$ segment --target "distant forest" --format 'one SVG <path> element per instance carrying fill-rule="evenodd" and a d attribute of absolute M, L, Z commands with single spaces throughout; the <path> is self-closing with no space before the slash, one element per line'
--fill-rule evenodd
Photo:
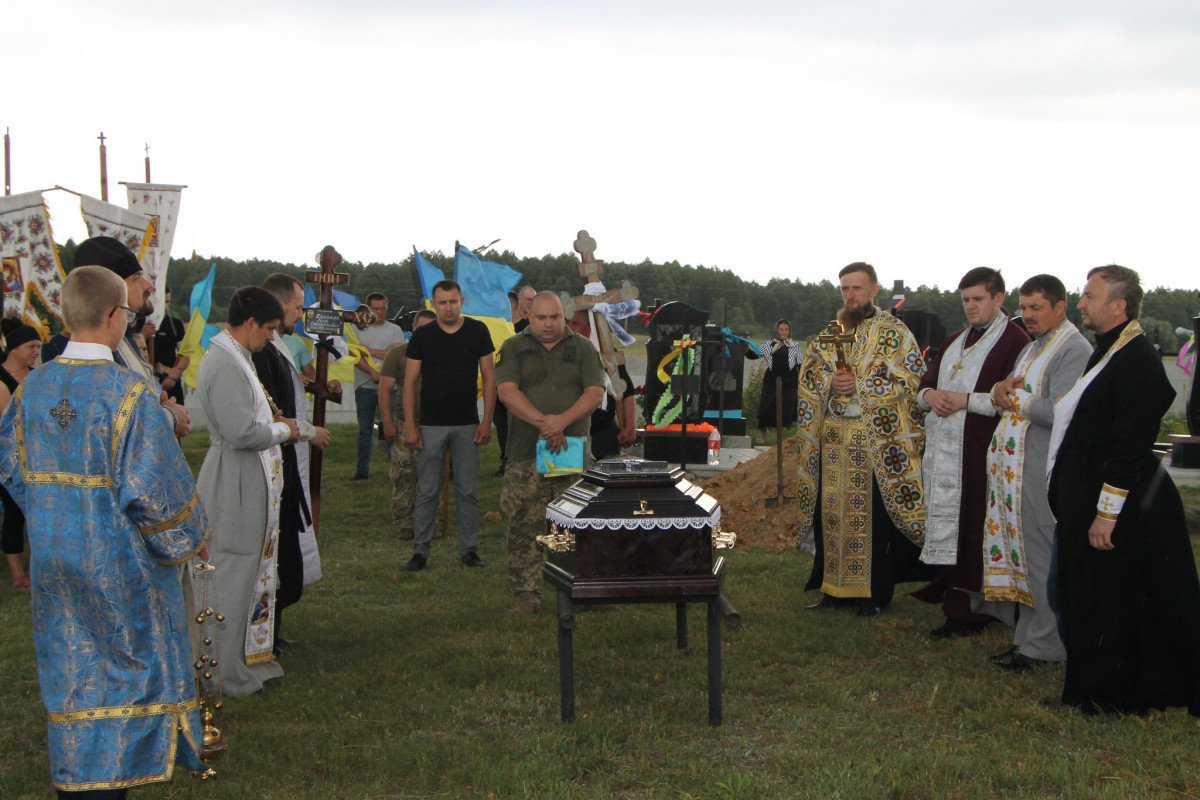
<path fill-rule="evenodd" d="M 646 260 L 638 264 L 606 261 L 603 281 L 610 289 L 626 279 L 638 288 L 644 309 L 650 307 L 656 299 L 682 301 L 709 312 L 709 320 L 754 339 L 767 337 L 777 319 L 790 319 L 794 336 L 804 339 L 818 332 L 835 316 L 842 303 L 838 286 L 831 279 L 815 283 L 775 278 L 763 285 L 741 278 L 731 270 L 681 264 L 677 261 L 658 264 Z M 196 259 L 172 259 L 167 280 L 173 291 L 172 314 L 187 321 L 191 286 L 204 277 L 212 263 L 217 263 L 211 322 L 224 322 L 230 296 L 240 286 L 259 283 L 273 271 L 303 276 L 304 266 L 256 259 L 241 262 L 213 255 Z M 412 311 L 421 303 L 421 292 L 413 255 L 393 264 L 347 262 L 340 270 L 350 274 L 349 284 L 341 288 L 362 298 L 374 290 L 389 296 L 391 316 L 403 306 Z M 1148 291 L 1141 316 L 1143 326 L 1166 354 L 1174 353 L 1186 338 L 1175 335 L 1176 328 L 1192 329 L 1193 319 L 1200 311 L 1197 289 L 1155 289 Z M 502 262 L 523 273 L 522 284 L 575 294 L 582 291 L 582 280 L 576 275 L 577 256 L 573 253 L 521 258 L 509 250 L 484 252 L 486 260 Z M 907 308 L 917 307 L 938 315 L 949 333 L 965 324 L 957 291 L 906 283 L 904 290 Z M 1017 287 L 1028 275 L 1007 276 L 1011 292 L 1005 306 L 1010 315 L 1019 313 Z M 453 256 L 436 251 L 422 254 L 452 278 Z M 880 274 L 881 291 L 877 301 L 881 306 L 890 307 L 894 278 Z M 72 240 L 59 247 L 63 265 L 72 264 L 76 244 Z M 1069 296 L 1069 317 L 1078 325 L 1077 294 Z"/>

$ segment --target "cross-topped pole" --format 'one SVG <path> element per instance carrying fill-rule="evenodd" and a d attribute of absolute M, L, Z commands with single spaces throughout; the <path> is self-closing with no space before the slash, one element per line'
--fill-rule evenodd
<path fill-rule="evenodd" d="M 10 139 L 9 130 L 6 126 L 6 131 L 4 135 L 4 192 L 5 196 L 11 195 L 11 170 L 10 147 Z"/>
<path fill-rule="evenodd" d="M 603 262 L 595 259 L 594 255 L 597 245 L 596 241 L 590 236 L 586 230 L 579 230 L 574 245 L 575 251 L 580 254 L 581 262 L 577 267 L 577 273 L 579 277 L 584 278 L 587 283 L 597 282 L 604 273 Z"/>
<path fill-rule="evenodd" d="M 105 135 L 101 132 L 98 138 L 100 142 L 99 150 L 100 168 L 101 200 L 107 202 L 108 198 L 108 194 L 107 173 Z"/>
<path fill-rule="evenodd" d="M 306 282 L 320 285 L 319 308 L 305 310 L 304 323 L 306 332 L 318 336 L 316 351 L 316 380 L 311 389 L 314 396 L 313 425 L 325 427 L 326 400 L 340 403 L 342 398 L 341 390 L 331 391 L 328 384 L 328 364 L 331 337 L 341 335 L 346 321 L 364 328 L 375 321 L 375 316 L 364 304 L 354 311 L 333 310 L 333 285 L 348 283 L 349 274 L 334 271 L 344 260 L 331 244 L 318 253 L 319 272 L 306 272 Z M 323 450 L 314 449 L 311 456 L 310 479 L 311 511 L 315 530 L 319 531 L 320 493 Z"/>
<path fill-rule="evenodd" d="M 628 281 L 623 281 L 619 288 L 608 290 L 600 295 L 587 295 L 571 296 L 566 293 L 560 293 L 560 298 L 563 303 L 565 316 L 568 320 L 576 311 L 592 309 L 597 303 L 615 303 L 638 298 L 638 290 Z M 624 385 L 618 374 L 618 366 L 625 363 L 624 352 L 614 345 L 612 333 L 605 320 L 599 320 L 593 327 L 597 335 L 602 363 L 609 375 L 614 389 L 619 394 L 623 391 Z M 573 247 L 580 256 L 581 261 L 576 267 L 578 276 L 584 279 L 585 283 L 598 283 L 604 272 L 603 262 L 595 259 L 596 241 L 584 230 L 579 230 Z"/>

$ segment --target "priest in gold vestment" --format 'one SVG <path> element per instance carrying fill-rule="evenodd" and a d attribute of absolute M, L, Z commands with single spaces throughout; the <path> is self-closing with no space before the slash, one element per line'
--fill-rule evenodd
<path fill-rule="evenodd" d="M 803 536 L 812 526 L 817 546 L 812 575 L 805 589 L 821 589 L 822 598 L 808 609 L 818 611 L 849 603 L 857 605 L 859 616 L 877 617 L 892 599 L 895 583 L 921 579 L 929 573 L 918 560 L 924 533 L 923 485 L 921 475 L 923 419 L 914 394 L 926 368 L 914 337 L 902 322 L 872 304 L 879 287 L 873 266 L 858 261 L 840 270 L 839 277 L 845 304 L 836 322 L 812 340 L 801 367 L 798 394 L 799 531 Z"/>

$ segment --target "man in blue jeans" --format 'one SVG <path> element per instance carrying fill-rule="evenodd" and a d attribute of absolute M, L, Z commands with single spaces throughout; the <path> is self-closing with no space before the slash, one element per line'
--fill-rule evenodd
<path fill-rule="evenodd" d="M 357 332 L 359 343 L 370 353 L 371 359 L 362 358 L 356 363 L 355 382 L 355 398 L 358 428 L 356 471 L 353 480 L 363 480 L 369 477 L 371 455 L 372 451 L 378 402 L 379 365 L 392 347 L 405 341 L 404 333 L 400 327 L 386 320 L 388 301 L 383 293 L 373 292 L 366 297 L 367 305 L 376 317 L 376 321 L 365 330 Z"/>
<path fill-rule="evenodd" d="M 486 326 L 480 321 L 462 316 L 463 295 L 458 284 L 450 279 L 437 282 L 431 292 L 438 323 L 424 325 L 414 331 L 408 346 L 403 399 L 406 445 L 419 451 L 417 462 L 418 491 L 414 514 L 414 549 L 405 571 L 419 571 L 425 567 L 433 534 L 435 512 L 442 481 L 444 453 L 450 453 L 457 503 L 460 559 L 468 567 L 486 567 L 475 550 L 479 531 L 477 491 L 480 464 L 479 447 L 490 440 L 495 398 L 493 342 Z M 479 416 L 477 404 L 479 378 L 482 376 L 483 418 Z M 420 386 L 419 421 L 417 417 L 418 382 Z"/>

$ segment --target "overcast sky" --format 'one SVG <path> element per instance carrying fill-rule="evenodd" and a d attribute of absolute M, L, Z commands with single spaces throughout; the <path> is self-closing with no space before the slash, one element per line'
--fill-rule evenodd
<path fill-rule="evenodd" d="M 971 266 L 998 266 L 1013 285 L 1037 272 L 1052 272 L 1077 289 L 1089 267 L 1114 261 L 1140 270 L 1147 286 L 1196 287 L 1200 246 L 1200 4 L 1194 0 L 1109 2 L 1003 2 L 992 0 L 726 2 L 469 0 L 146 4 L 115 0 L 23 0 L 6 8 L 4 49 L 9 78 L 0 120 L 11 132 L 14 193 L 61 185 L 99 196 L 97 134 L 107 136 L 110 200 L 125 204 L 119 180 L 142 181 L 144 145 L 149 142 L 155 182 L 186 184 L 173 252 L 311 263 L 319 247 L 331 242 L 351 261 L 400 261 L 416 247 L 450 253 L 456 238 L 472 248 L 492 240 L 524 257 L 568 252 L 581 227 L 598 240 L 597 258 L 613 261 L 669 261 L 726 268 L 752 280 L 832 278 L 848 261 L 870 260 L 886 279 L 949 287 Z M 84 237 L 76 203 L 51 192 L 56 239 Z"/>

